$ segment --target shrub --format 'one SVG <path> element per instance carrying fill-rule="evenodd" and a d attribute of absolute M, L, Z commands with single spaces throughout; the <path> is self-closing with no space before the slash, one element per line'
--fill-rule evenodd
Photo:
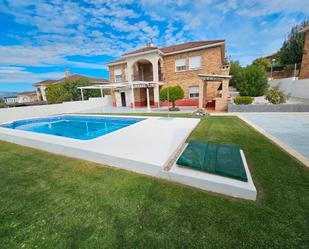
<path fill-rule="evenodd" d="M 279 86 L 274 86 L 276 87 L 273 87 L 269 90 L 267 91 L 265 99 L 266 98 L 270 103 L 275 104 L 281 104 L 286 102 L 288 97 L 280 90 Z"/>
<path fill-rule="evenodd" d="M 254 65 L 250 65 L 245 68 L 242 69 L 242 71 L 239 76 L 239 80 L 237 80 L 238 84 L 236 86 L 239 91 L 241 96 L 254 96 L 252 97 L 260 96 L 264 95 L 268 87 L 268 82 L 266 76 L 265 69 L 261 66 Z"/>
<path fill-rule="evenodd" d="M 243 104 L 247 105 L 252 103 L 253 102 L 253 98 L 249 96 L 238 96 L 234 98 L 234 103 L 237 105 Z"/>
<path fill-rule="evenodd" d="M 175 101 L 178 100 L 183 99 L 184 97 L 184 93 L 183 89 L 179 86 L 173 86 L 175 87 L 171 87 L 163 88 L 160 92 L 160 100 L 163 101 L 168 101 L 172 102 L 173 110 L 175 107 Z"/>

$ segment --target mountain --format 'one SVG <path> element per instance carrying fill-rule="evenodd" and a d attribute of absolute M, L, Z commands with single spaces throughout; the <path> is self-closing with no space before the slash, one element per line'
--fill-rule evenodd
<path fill-rule="evenodd" d="M 2 99 L 4 97 L 16 96 L 17 94 L 17 92 L 10 92 L 0 91 L 0 99 Z"/>

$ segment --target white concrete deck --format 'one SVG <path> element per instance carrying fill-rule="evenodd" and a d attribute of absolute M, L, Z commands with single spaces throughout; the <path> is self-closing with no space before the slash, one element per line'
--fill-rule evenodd
<path fill-rule="evenodd" d="M 145 120 L 92 140 L 80 140 L 25 131 L 13 129 L 0 128 L 0 139 L 11 142 L 55 153 L 114 166 L 144 174 L 158 176 L 170 160 L 184 143 L 186 139 L 198 123 L 198 119 L 175 118 L 147 117 Z"/>
<path fill-rule="evenodd" d="M 178 157 L 184 148 L 186 138 L 190 135 L 191 131 L 196 127 L 200 119 L 152 117 L 147 117 L 143 116 L 144 120 L 129 126 L 97 138 L 90 140 L 81 140 L 69 138 L 0 127 L 0 139 L 22 145 L 54 153 L 73 157 L 113 166 L 135 172 L 169 180 L 198 188 L 232 196 L 252 200 L 256 200 L 256 191 L 243 152 L 242 156 L 248 179 L 247 183 L 215 175 L 184 168 L 174 165 L 169 169 L 170 164 Z M 83 116 L 80 114 L 73 116 Z"/>

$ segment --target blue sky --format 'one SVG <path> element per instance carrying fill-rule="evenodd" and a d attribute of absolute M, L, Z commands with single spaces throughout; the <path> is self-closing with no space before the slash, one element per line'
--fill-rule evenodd
<path fill-rule="evenodd" d="M 238 60 L 244 65 L 250 63 L 253 59 L 276 51 L 281 45 L 292 25 L 296 24 L 309 17 L 309 0 L 252 0 L 248 1 L 236 0 L 223 1 L 215 0 L 142 0 L 138 1 L 126 0 L 93 0 L 81 1 L 43 0 L 30 1 L 24 0 L 0 0 L 0 91 L 14 91 L 31 90 L 33 83 L 47 79 L 57 79 L 63 77 L 65 68 L 69 67 L 71 72 L 96 77 L 110 77 L 104 63 L 118 57 L 124 52 L 143 46 L 151 37 L 156 46 L 170 45 L 195 40 L 226 39 L 227 45 L 227 52 L 231 59 Z"/>

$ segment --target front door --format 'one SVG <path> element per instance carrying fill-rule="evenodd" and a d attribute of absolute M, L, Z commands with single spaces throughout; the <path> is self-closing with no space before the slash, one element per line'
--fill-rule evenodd
<path fill-rule="evenodd" d="M 121 92 L 121 103 L 124 108 L 126 106 L 126 102 L 125 93 L 123 92 Z"/>

